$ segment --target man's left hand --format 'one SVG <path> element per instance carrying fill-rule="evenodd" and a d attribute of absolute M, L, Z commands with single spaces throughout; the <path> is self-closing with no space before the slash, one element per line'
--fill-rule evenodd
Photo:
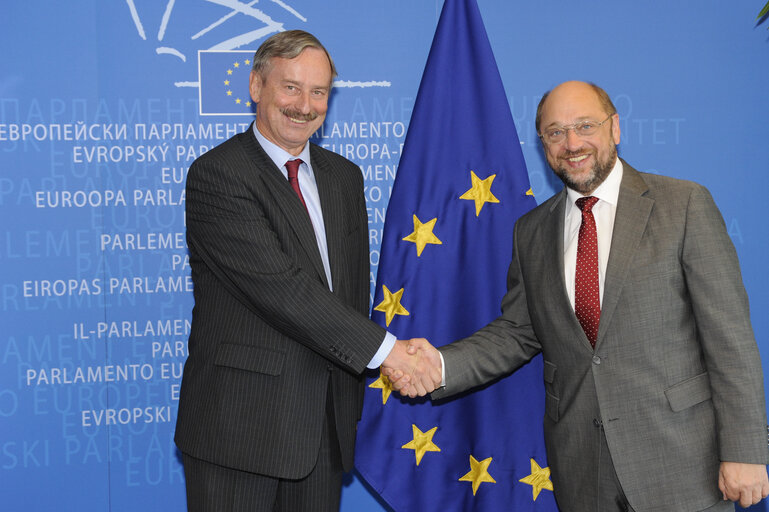
<path fill-rule="evenodd" d="M 766 466 L 762 464 L 754 464 L 731 462 L 721 462 L 719 476 L 719 488 L 722 492 L 724 499 L 738 502 L 741 507 L 746 508 L 759 502 L 769 494 L 769 481 Z"/>

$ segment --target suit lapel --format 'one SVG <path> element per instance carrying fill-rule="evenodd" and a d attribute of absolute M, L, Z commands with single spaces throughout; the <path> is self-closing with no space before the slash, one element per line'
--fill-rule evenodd
<path fill-rule="evenodd" d="M 565 306 L 567 310 L 570 308 L 564 280 L 563 270 L 564 266 L 563 247 L 564 211 L 566 194 L 564 189 L 557 197 L 551 206 L 548 220 L 540 229 L 540 239 L 543 247 L 541 253 L 546 255 L 544 262 L 546 273 L 546 286 L 547 294 L 551 299 L 555 298 L 560 307 Z"/>
<path fill-rule="evenodd" d="M 320 255 L 312 224 L 307 212 L 288 182 L 281 172 L 261 147 L 253 133 L 253 123 L 246 133 L 242 133 L 242 139 L 246 150 L 250 156 L 250 160 L 254 165 L 253 174 L 261 179 L 266 189 L 269 190 L 296 236 L 309 261 L 324 284 L 328 286 L 327 280 Z M 313 168 L 316 162 L 312 161 Z"/>
<path fill-rule="evenodd" d="M 543 247 L 541 253 L 546 255 L 545 264 L 545 282 L 543 300 L 554 301 L 557 308 L 553 318 L 558 319 L 566 319 L 565 323 L 560 326 L 570 332 L 569 338 L 579 340 L 584 347 L 592 353 L 593 349 L 576 317 L 568 296 L 564 273 L 564 232 L 565 210 L 567 202 L 567 193 L 565 187 L 557 197 L 550 209 L 550 215 L 547 223 L 543 223 L 540 230 Z"/>
<path fill-rule="evenodd" d="M 607 330 L 624 286 L 633 257 L 636 252 L 646 228 L 651 211 L 655 200 L 643 196 L 648 189 L 639 172 L 626 163 L 622 161 L 624 167 L 618 200 L 613 231 L 610 254 L 606 274 L 601 315 L 596 346 L 600 344 L 604 335 Z"/>
<path fill-rule="evenodd" d="M 334 290 L 339 290 L 339 278 L 343 273 L 339 266 L 343 259 L 340 253 L 342 249 L 340 245 L 344 235 L 342 231 L 345 226 L 342 209 L 343 198 L 339 184 L 336 179 L 332 167 L 322 153 L 315 146 L 311 145 L 310 150 L 313 168 L 318 190 L 324 222 L 329 262 Z"/>

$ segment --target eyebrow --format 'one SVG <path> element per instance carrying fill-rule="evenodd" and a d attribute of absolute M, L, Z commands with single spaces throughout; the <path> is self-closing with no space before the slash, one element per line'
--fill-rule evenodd
<path fill-rule="evenodd" d="M 289 79 L 284 79 L 281 83 L 286 84 L 294 85 L 302 87 L 303 85 L 302 83 L 295 80 Z M 314 90 L 319 89 L 328 90 L 330 89 L 330 85 L 318 85 L 314 86 L 309 86 L 309 89 Z"/>
<path fill-rule="evenodd" d="M 548 128 L 554 126 L 568 126 L 579 123 L 585 121 L 594 120 L 598 118 L 591 116 L 580 116 L 574 122 L 570 123 L 563 123 L 553 122 L 549 124 L 544 126 L 543 129 Z"/>

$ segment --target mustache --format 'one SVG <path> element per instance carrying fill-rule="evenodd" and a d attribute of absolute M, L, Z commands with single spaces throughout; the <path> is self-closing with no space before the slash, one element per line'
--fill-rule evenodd
<path fill-rule="evenodd" d="M 579 149 L 581 150 L 573 151 L 569 150 L 565 150 L 562 152 L 562 156 L 566 158 L 578 157 L 579 156 L 590 154 L 590 151 L 583 149 Z"/>
<path fill-rule="evenodd" d="M 280 110 L 282 114 L 293 119 L 296 119 L 304 121 L 311 121 L 315 120 L 318 116 L 317 112 L 303 113 L 297 110 L 288 108 L 284 108 Z"/>

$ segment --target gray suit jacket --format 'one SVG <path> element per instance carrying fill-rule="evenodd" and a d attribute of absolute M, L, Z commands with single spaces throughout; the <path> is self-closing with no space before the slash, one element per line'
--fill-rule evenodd
<path fill-rule="evenodd" d="M 368 320 L 369 290 L 368 227 L 360 168 L 342 157 L 312 145 L 311 157 L 324 217 L 333 286 L 330 292 L 309 216 L 288 183 L 257 142 L 251 128 L 199 157 L 190 168 L 187 180 L 186 222 L 195 301 L 189 345 L 189 356 L 184 368 L 175 440 L 182 452 L 217 464 L 276 477 L 298 479 L 308 474 L 317 459 L 322 428 L 325 422 L 327 389 L 331 389 L 344 468 L 352 469 L 356 423 L 361 413 L 363 388 L 360 374 L 381 345 L 385 330 Z"/>
<path fill-rule="evenodd" d="M 616 471 L 630 504 L 638 511 L 674 511 L 701 510 L 721 499 L 717 486 L 720 460 L 767 464 L 767 432 L 762 367 L 749 319 L 748 303 L 736 254 L 720 214 L 707 190 L 697 184 L 638 172 L 625 163 L 605 283 L 601 318 L 595 352 L 591 347 L 568 300 L 563 275 L 563 234 L 565 189 L 521 218 L 516 224 L 513 256 L 501 316 L 472 336 L 441 348 L 445 359 L 447 387 L 432 394 L 435 399 L 454 394 L 515 370 L 542 351 L 546 394 L 545 437 L 556 497 L 563 511 L 592 511 L 596 477 L 597 443 L 602 422 Z"/>

